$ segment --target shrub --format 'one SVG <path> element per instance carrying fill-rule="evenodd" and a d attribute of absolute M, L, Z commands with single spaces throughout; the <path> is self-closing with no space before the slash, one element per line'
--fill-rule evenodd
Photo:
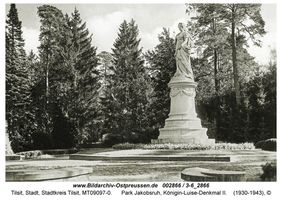
<path fill-rule="evenodd" d="M 26 151 L 17 153 L 17 155 L 25 156 L 23 157 L 26 159 L 32 159 L 40 157 L 48 157 L 52 155 L 56 155 L 69 154 L 77 153 L 79 151 L 75 148 L 71 149 L 54 149 L 42 150 L 38 150 Z"/>
<path fill-rule="evenodd" d="M 122 134 L 124 137 L 124 142 L 133 143 L 150 143 L 153 136 L 154 138 L 156 133 L 157 134 L 155 129 L 151 128 L 145 128 L 147 129 L 142 129 L 134 131 L 127 133 L 126 132 Z"/>
<path fill-rule="evenodd" d="M 35 151 L 29 151 L 17 153 L 17 155 L 25 156 L 23 157 L 26 159 L 33 159 L 38 157 L 42 155 L 42 151 L 38 150 L 33 150 Z"/>
<path fill-rule="evenodd" d="M 129 143 L 136 143 L 140 142 L 141 136 L 143 135 L 139 135 L 141 134 L 134 132 L 130 132 L 132 133 L 125 134 L 124 137 L 124 141 L 128 142 Z"/>
<path fill-rule="evenodd" d="M 260 178 L 264 181 L 276 181 L 276 162 L 271 162 L 273 163 L 266 163 L 266 164 L 262 166 L 263 173 Z"/>
<path fill-rule="evenodd" d="M 17 152 L 25 151 L 32 148 L 31 147 L 32 140 L 29 136 L 29 139 L 27 136 L 23 136 L 19 134 L 15 135 L 17 136 L 12 136 L 10 139 L 10 144 L 13 151 L 14 152 L 16 153 Z"/>
<path fill-rule="evenodd" d="M 43 133 L 44 132 L 36 132 L 36 133 L 32 135 L 33 139 L 33 149 L 48 149 L 53 148 L 53 140 L 52 135 Z"/>
<path fill-rule="evenodd" d="M 61 111 L 62 110 L 58 109 L 54 118 L 53 128 L 52 135 L 53 147 L 51 148 L 70 148 L 75 146 L 75 135 L 77 135 L 78 134 L 76 129 L 73 123 L 66 117 L 64 115 Z"/>
<path fill-rule="evenodd" d="M 121 144 L 116 144 L 112 146 L 112 148 L 117 149 L 122 149 L 120 150 L 127 149 L 142 149 L 142 144 L 138 143 L 140 144 L 125 143 L 119 143 Z"/>
<path fill-rule="evenodd" d="M 275 151 L 276 151 L 276 146 L 277 146 L 276 142 L 276 138 L 270 138 L 272 139 L 263 140 L 256 143 L 255 146 L 257 148 L 261 148 L 262 150 Z"/>
<path fill-rule="evenodd" d="M 103 145 L 108 146 L 114 146 L 112 145 L 120 143 L 124 142 L 123 136 L 119 134 L 104 134 L 102 140 Z"/>

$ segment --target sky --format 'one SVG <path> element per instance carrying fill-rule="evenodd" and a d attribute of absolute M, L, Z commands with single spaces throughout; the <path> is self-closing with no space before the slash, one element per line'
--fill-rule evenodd
<path fill-rule="evenodd" d="M 153 49 L 158 43 L 158 36 L 162 31 L 163 27 L 170 29 L 172 37 L 178 32 L 177 27 L 178 22 L 186 22 L 190 17 L 185 13 L 185 4 L 56 4 L 52 4 L 64 12 L 65 13 L 71 14 L 75 7 L 79 10 L 82 20 L 86 22 L 87 27 L 93 35 L 93 44 L 98 48 L 98 52 L 103 51 L 110 51 L 117 36 L 118 28 L 123 20 L 127 20 L 134 19 L 139 28 L 141 41 L 140 45 L 143 47 L 144 51 Z M 256 47 L 251 44 L 248 52 L 255 57 L 256 61 L 262 64 L 268 64 L 270 57 L 270 49 L 276 47 L 276 4 L 262 4 L 261 14 L 265 22 L 265 29 L 267 33 L 262 39 L 262 47 Z M 34 50 L 32 51 L 37 52 L 40 23 L 39 18 L 37 15 L 37 8 L 41 4 L 17 4 L 16 6 L 18 10 L 20 20 L 22 21 L 23 36 L 25 40 L 25 47 L 27 51 Z M 10 5 L 6 4 L 6 15 Z"/>

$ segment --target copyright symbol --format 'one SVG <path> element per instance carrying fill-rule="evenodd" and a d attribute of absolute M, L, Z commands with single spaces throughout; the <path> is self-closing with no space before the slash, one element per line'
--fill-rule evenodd
<path fill-rule="evenodd" d="M 271 191 L 269 190 L 267 190 L 267 195 L 271 195 Z"/>

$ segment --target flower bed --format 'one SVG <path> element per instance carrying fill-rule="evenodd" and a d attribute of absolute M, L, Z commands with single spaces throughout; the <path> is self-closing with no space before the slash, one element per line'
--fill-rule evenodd
<path fill-rule="evenodd" d="M 181 150 L 250 150 L 255 149 L 255 147 L 253 143 L 243 143 L 239 144 L 231 143 L 217 143 L 213 145 L 192 144 L 173 144 L 169 143 L 161 144 L 138 144 L 126 143 L 123 143 L 119 144 L 113 145 L 113 148 L 116 149 L 162 149 Z"/>

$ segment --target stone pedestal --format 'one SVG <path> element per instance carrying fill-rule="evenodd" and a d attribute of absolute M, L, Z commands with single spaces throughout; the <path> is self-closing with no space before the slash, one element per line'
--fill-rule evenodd
<path fill-rule="evenodd" d="M 16 155 L 14 154 L 10 144 L 10 142 L 7 129 L 7 123 L 6 121 L 6 126 L 5 141 L 5 147 L 6 161 L 13 160 L 19 160 L 22 158 L 18 155 Z"/>
<path fill-rule="evenodd" d="M 8 155 L 13 155 L 14 154 L 11 147 L 9 139 L 8 133 L 6 130 L 5 137 L 5 154 Z"/>
<path fill-rule="evenodd" d="M 165 122 L 165 127 L 160 130 L 160 134 L 158 138 L 158 143 L 175 143 L 198 144 L 215 144 L 215 139 L 209 139 L 206 133 L 207 129 L 202 127 L 201 122 L 197 115 L 195 108 L 195 89 L 198 84 L 190 79 L 182 77 L 173 77 L 168 85 L 171 89 L 170 94 L 171 101 L 169 118 Z"/>

